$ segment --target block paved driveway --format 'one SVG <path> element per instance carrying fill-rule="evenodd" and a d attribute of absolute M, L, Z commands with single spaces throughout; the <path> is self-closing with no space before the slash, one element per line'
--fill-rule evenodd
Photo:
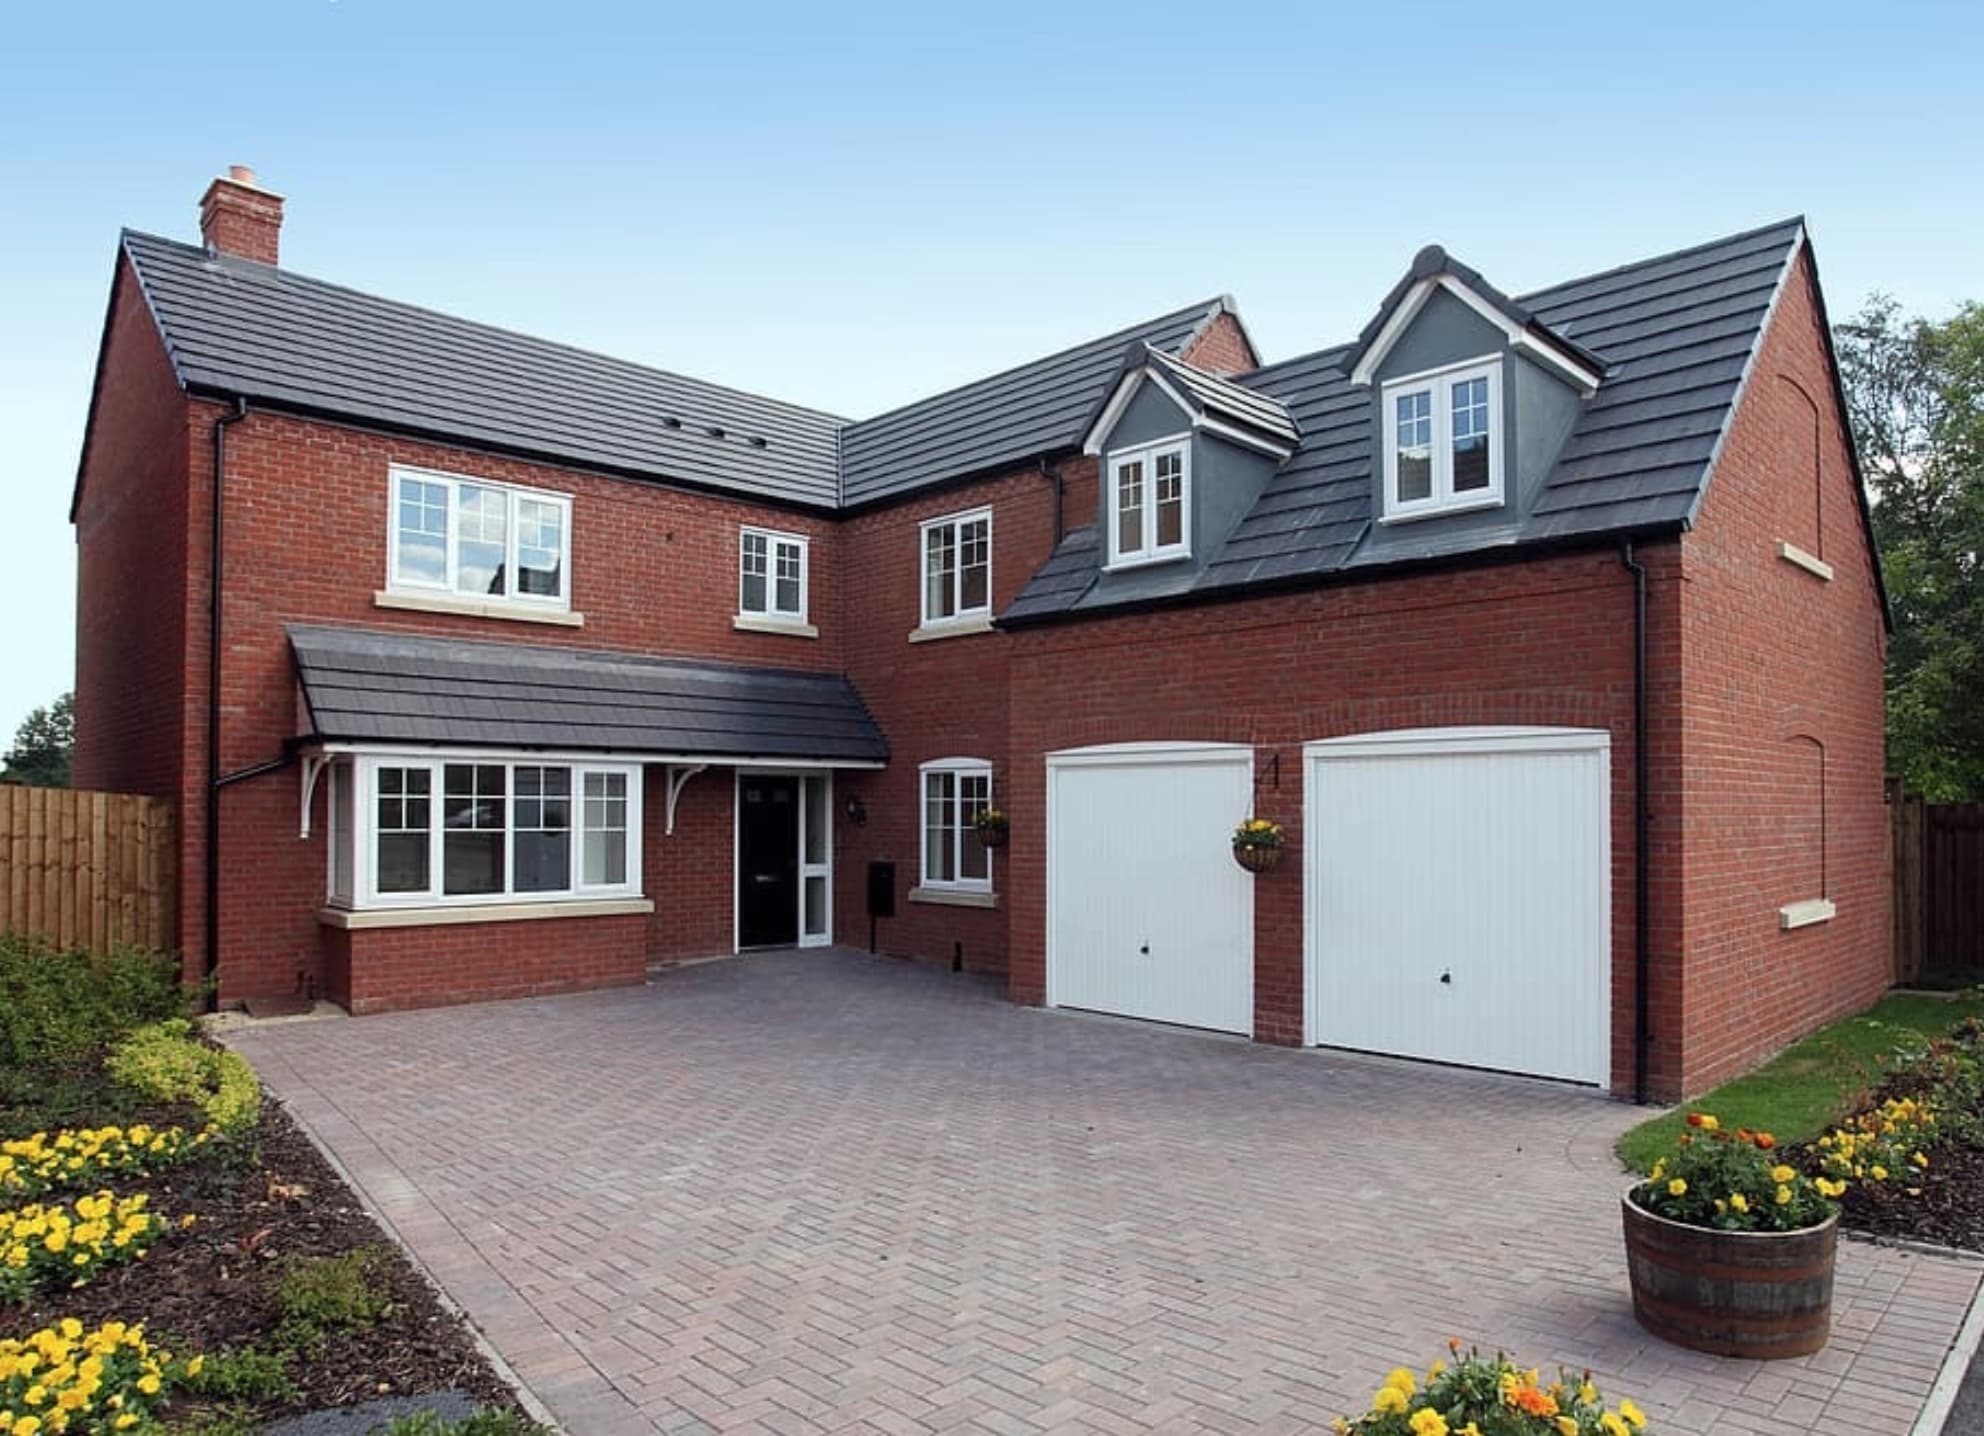
<path fill-rule="evenodd" d="M 1585 1091 L 1365 1058 L 1278 1050 L 1162 1028 L 1008 1006 L 986 982 L 843 951 L 749 957 L 665 973 L 643 989 L 245 1030 L 232 1039 L 574 1436 L 645 1432 L 1299 1432 L 1356 1409 L 1395 1362 L 1425 1363 L 1453 1334 L 1540 1364 L 1594 1365 L 1610 1390 L 1639 1399 L 1666 1432 L 1907 1432 L 1978 1283 L 1978 1264 L 1851 1243 L 1842 1248 L 1833 1343 L 1816 1357 L 1767 1365 L 1701 1357 L 1653 1342 L 1631 1321 L 1615 1203 L 1623 1182 L 1608 1147 L 1635 1113 Z"/>

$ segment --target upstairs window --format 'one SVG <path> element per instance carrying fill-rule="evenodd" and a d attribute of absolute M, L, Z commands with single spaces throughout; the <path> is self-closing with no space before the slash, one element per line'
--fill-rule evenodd
<path fill-rule="evenodd" d="M 922 765 L 922 841 L 921 887 L 986 892 L 992 887 L 990 854 L 977 832 L 976 815 L 992 805 L 992 764 L 978 759 L 951 757 Z"/>
<path fill-rule="evenodd" d="M 808 546 L 805 537 L 746 527 L 740 537 L 740 615 L 804 625 L 808 612 Z"/>
<path fill-rule="evenodd" d="M 389 534 L 389 590 L 505 600 L 553 608 L 569 607 L 570 497 L 425 470 L 395 467 L 391 472 L 392 516 Z"/>
<path fill-rule="evenodd" d="M 1190 440 L 1187 436 L 1111 453 L 1108 463 L 1109 563 L 1114 568 L 1189 556 L 1189 527 Z"/>
<path fill-rule="evenodd" d="M 922 624 L 927 627 L 989 617 L 991 605 L 990 555 L 991 537 L 991 510 L 981 509 L 926 522 L 921 528 L 923 593 Z"/>
<path fill-rule="evenodd" d="M 1385 516 L 1394 519 L 1495 505 L 1502 501 L 1500 362 L 1491 360 L 1387 382 L 1383 387 Z"/>

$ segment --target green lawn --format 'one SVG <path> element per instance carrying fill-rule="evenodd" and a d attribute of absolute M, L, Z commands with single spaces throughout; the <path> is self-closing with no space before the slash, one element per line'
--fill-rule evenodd
<path fill-rule="evenodd" d="M 1616 1149 L 1622 1161 L 1635 1171 L 1646 1171 L 1660 1154 L 1671 1149 L 1688 1110 L 1712 1112 L 1727 1126 L 1767 1131 L 1789 1144 L 1806 1140 L 1820 1133 L 1848 1093 L 1871 1085 L 1878 1076 L 1878 1058 L 1925 1036 L 1939 1035 L 1965 1017 L 1984 1014 L 1984 996 L 1973 991 L 1951 999 L 1913 994 L 1888 996 L 1866 1012 L 1818 1031 L 1762 1066 L 1665 1115 L 1635 1126 L 1621 1138 Z"/>

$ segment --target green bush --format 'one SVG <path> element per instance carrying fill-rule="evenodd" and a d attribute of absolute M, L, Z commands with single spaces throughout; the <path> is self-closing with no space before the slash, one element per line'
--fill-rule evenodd
<path fill-rule="evenodd" d="M 294 1385 L 288 1373 L 293 1357 L 287 1352 L 265 1352 L 250 1348 L 228 1349 L 208 1357 L 197 1376 L 187 1378 L 184 1385 L 196 1395 L 220 1401 L 240 1401 L 259 1405 L 285 1402 L 294 1395 Z"/>
<path fill-rule="evenodd" d="M 464 1419 L 446 1420 L 430 1412 L 421 1412 L 395 1419 L 386 1429 L 386 1436 L 533 1436 L 545 1429 L 509 1411 L 485 1408 Z"/>
<path fill-rule="evenodd" d="M 138 949 L 120 949 L 107 953 L 58 948 L 37 937 L 0 933 L 0 1068 L 68 1064 L 83 1061 L 136 1026 L 185 1014 L 188 1002 L 176 958 Z"/>
<path fill-rule="evenodd" d="M 282 1314 L 281 1337 L 290 1346 L 312 1346 L 328 1333 L 340 1329 L 370 1326 L 388 1311 L 389 1299 L 377 1280 L 377 1266 L 383 1254 L 378 1248 L 362 1247 L 335 1256 L 292 1259 L 285 1267 L 278 1292 L 278 1305 Z"/>
<path fill-rule="evenodd" d="M 107 1069 L 118 1082 L 162 1101 L 187 1101 L 198 1107 L 217 1131 L 227 1133 L 253 1124 L 260 1115 L 260 1086 L 252 1067 L 238 1054 L 209 1045 L 191 1035 L 191 1025 L 182 1017 L 141 1027 L 118 1042 L 107 1059 Z"/>

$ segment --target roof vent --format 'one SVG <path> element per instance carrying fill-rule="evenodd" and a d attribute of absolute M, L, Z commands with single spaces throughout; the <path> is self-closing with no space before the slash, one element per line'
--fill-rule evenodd
<path fill-rule="evenodd" d="M 678 418 L 670 417 L 664 417 L 661 422 L 663 427 L 670 430 L 679 430 L 681 427 L 681 422 Z"/>
<path fill-rule="evenodd" d="M 768 447 L 768 442 L 765 438 L 758 436 L 753 436 L 748 441 L 751 446 L 757 449 L 764 449 Z"/>
<path fill-rule="evenodd" d="M 705 432 L 709 437 L 720 439 L 726 437 L 726 431 L 722 426 L 710 425 L 705 428 Z"/>

